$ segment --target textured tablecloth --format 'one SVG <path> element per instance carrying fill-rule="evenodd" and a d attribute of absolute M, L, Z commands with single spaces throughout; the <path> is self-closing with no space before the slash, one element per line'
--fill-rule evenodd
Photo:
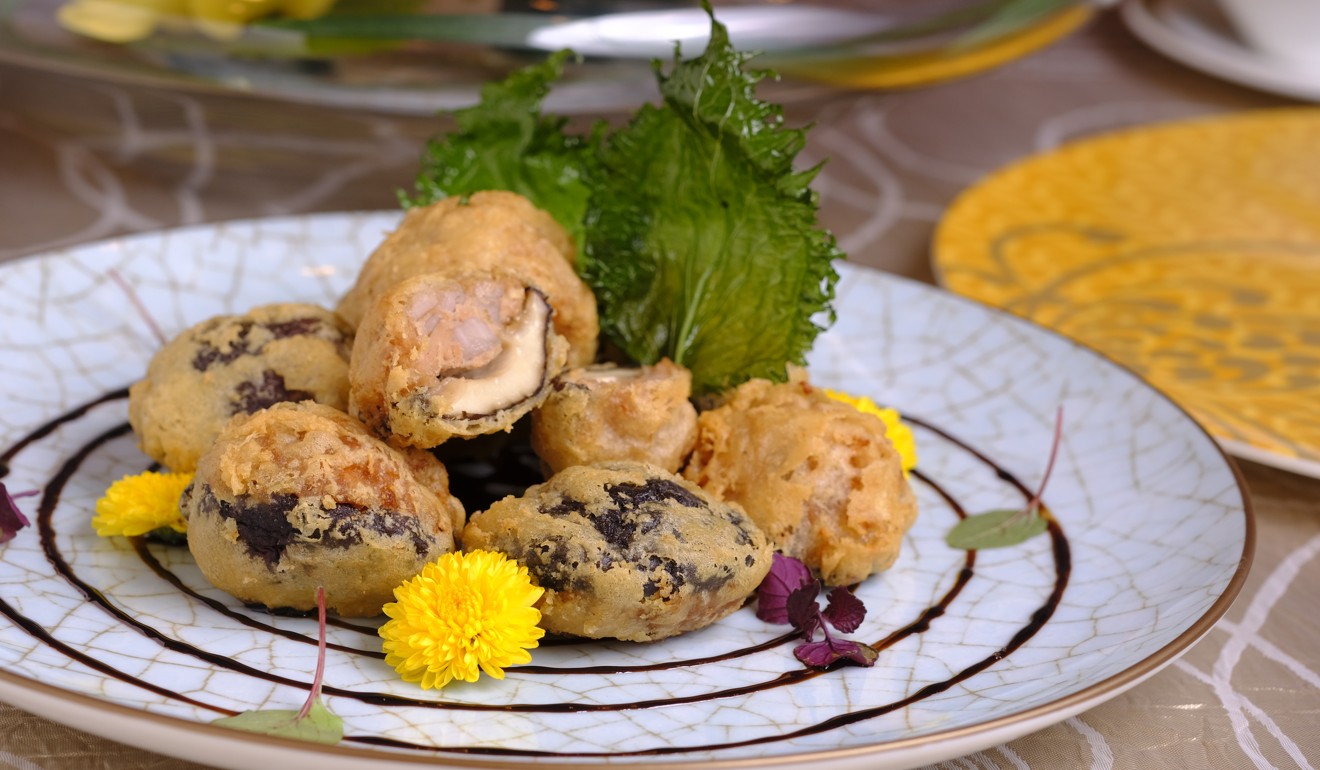
<path fill-rule="evenodd" d="M 393 208 L 394 190 L 410 184 L 422 140 L 438 127 L 432 119 L 355 114 L 234 97 L 208 97 L 93 82 L 11 66 L 0 66 L 0 261 L 118 234 L 184 224 L 315 211 Z M 1071 139 L 1120 127 L 1191 116 L 1292 104 L 1286 100 L 1237 88 L 1170 62 L 1136 42 L 1113 17 L 1104 17 L 1058 45 L 984 75 L 940 86 L 895 93 L 830 93 L 797 100 L 787 110 L 790 123 L 814 122 L 806 159 L 836 158 L 819 178 L 823 217 L 853 261 L 929 281 L 930 234 L 954 195 L 1003 164 Z M 1161 674 L 1106 704 L 1041 732 L 939 767 L 1068 770 L 1076 768 L 1311 768 L 1320 763 L 1320 622 L 1315 595 L 1320 583 L 1320 481 L 1249 463 L 1242 464 L 1259 530 L 1255 566 L 1237 602 L 1209 635 Z M 101 739 L 0 704 L 0 769 L 151 768 L 174 770 L 198 766 Z"/>

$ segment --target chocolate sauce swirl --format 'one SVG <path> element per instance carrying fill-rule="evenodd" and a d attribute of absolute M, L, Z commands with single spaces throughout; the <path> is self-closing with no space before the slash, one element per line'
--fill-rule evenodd
<path fill-rule="evenodd" d="M 512 748 L 420 745 L 377 736 L 349 736 L 344 739 L 359 744 L 426 751 L 505 756 L 606 757 L 670 755 L 741 747 L 783 741 L 837 729 L 901 709 L 949 689 L 973 677 L 1014 652 L 1039 632 L 1058 608 L 1071 571 L 1071 552 L 1060 525 L 1051 519 L 1049 526 L 1055 570 L 1055 584 L 1046 600 L 1000 649 L 940 682 L 932 683 L 901 699 L 850 712 L 789 732 L 768 734 L 729 744 L 643 747 L 626 751 L 596 752 L 547 752 Z M 36 519 L 42 549 L 53 570 L 100 610 L 166 649 L 202 660 L 211 666 L 269 682 L 306 689 L 310 685 L 248 666 L 173 638 L 114 605 L 100 590 L 81 579 L 57 547 L 53 516 L 64 488 L 86 460 L 105 444 L 130 432 L 124 423 L 101 433 L 67 459 L 45 485 Z M 382 706 L 408 706 L 450 710 L 558 713 L 647 709 L 736 697 L 792 685 L 831 674 L 833 670 L 801 668 L 788 671 L 764 681 L 692 695 L 616 704 L 559 703 L 487 704 L 454 703 L 327 687 L 327 694 Z M 56 638 L 54 634 L 0 599 L 0 612 L 22 630 L 60 653 L 103 674 L 187 704 L 225 714 L 233 712 L 127 674 Z M 787 633 L 751 646 L 698 658 L 635 666 L 602 665 L 574 667 L 523 666 L 509 670 L 516 675 L 622 674 L 707 665 L 761 652 L 787 643 L 794 637 Z M 134 551 L 149 569 L 192 601 L 245 626 L 296 641 L 315 644 L 308 636 L 272 626 L 193 590 L 157 560 L 143 539 L 133 540 Z M 975 576 L 976 552 L 967 551 L 959 573 L 941 598 L 910 622 L 871 645 L 880 650 L 927 630 L 941 616 Z M 40 426 L 0 455 L 0 478 L 7 474 L 9 460 L 62 425 L 79 419 L 98 405 L 128 397 L 126 388 L 107 394 Z M 1026 497 L 1031 495 L 1024 485 L 985 456 L 943 430 L 924 421 L 908 418 L 914 424 L 934 432 L 988 466 Z M 959 518 L 967 515 L 961 505 L 936 481 L 917 471 L 913 476 L 941 496 Z M 381 658 L 380 652 L 333 644 L 332 648 L 343 653 Z M 341 622 L 341 626 L 372 635 L 373 628 Z M 476 487 L 489 476 L 459 481 Z"/>

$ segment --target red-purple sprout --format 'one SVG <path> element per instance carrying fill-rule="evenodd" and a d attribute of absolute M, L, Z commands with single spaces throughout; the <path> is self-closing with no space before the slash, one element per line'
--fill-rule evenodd
<path fill-rule="evenodd" d="M 843 633 L 850 633 L 858 629 L 867 612 L 862 601 L 846 587 L 836 587 L 827 594 L 827 604 L 823 612 L 817 600 L 823 586 L 799 560 L 775 552 L 770 571 L 758 589 L 757 616 L 768 622 L 791 624 L 806 641 L 794 649 L 794 655 L 803 663 L 814 668 L 825 668 L 841 660 L 869 668 L 875 663 L 879 652 L 864 643 L 832 636 L 830 626 Z M 825 635 L 822 641 L 814 641 L 817 628 Z"/>
<path fill-rule="evenodd" d="M 3 482 L 0 482 L 0 544 L 6 543 L 13 539 L 21 529 L 31 525 L 30 520 L 26 517 L 18 506 L 16 499 L 39 495 L 39 490 L 29 490 L 11 494 Z"/>

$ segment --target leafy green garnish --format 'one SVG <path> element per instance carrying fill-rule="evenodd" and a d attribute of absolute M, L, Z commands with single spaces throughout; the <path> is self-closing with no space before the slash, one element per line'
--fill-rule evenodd
<path fill-rule="evenodd" d="M 343 737 L 343 720 L 330 712 L 319 698 L 310 704 L 306 714 L 297 710 L 273 709 L 252 710 L 217 720 L 213 723 L 234 729 L 331 745 L 338 743 Z"/>
<path fill-rule="evenodd" d="M 711 39 L 703 56 L 676 63 L 668 76 L 655 66 L 664 104 L 643 106 L 628 125 L 609 137 L 603 148 L 600 181 L 588 215 L 584 277 L 597 294 L 603 331 L 634 359 L 648 365 L 666 356 L 692 370 L 695 393 L 724 389 L 754 376 L 783 381 L 786 363 L 801 363 L 821 329 L 812 317 L 823 310 L 833 320 L 830 304 L 837 275 L 830 262 L 843 256 L 830 233 L 816 227 L 817 196 L 808 186 L 820 167 L 795 173 L 791 165 L 805 142 L 805 130 L 783 128 L 781 108 L 755 98 L 755 85 L 766 74 L 745 69 L 750 55 L 738 52 L 729 42 L 727 29 L 712 17 Z"/>
<path fill-rule="evenodd" d="M 967 517 L 959 522 L 947 535 L 946 542 L 950 547 L 971 550 L 1013 546 L 1026 541 L 1046 531 L 1049 525 L 1036 508 L 1029 507 L 1025 509 L 997 509 Z"/>
<path fill-rule="evenodd" d="M 689 61 L 676 60 L 669 75 L 655 62 L 663 103 L 643 106 L 626 126 L 607 136 L 601 123 L 587 136 L 567 134 L 564 118 L 541 115 L 540 105 L 571 53 L 566 51 L 483 88 L 480 104 L 454 113 L 459 130 L 429 142 L 416 184 L 417 194 L 406 205 L 425 205 L 444 197 L 497 188 L 521 193 L 567 228 L 583 251 L 577 267 L 597 298 L 602 332 L 638 364 L 653 364 L 665 356 L 691 370 L 696 394 L 725 389 L 753 377 L 784 381 L 787 363 L 801 364 L 822 326 L 817 321 L 833 322 L 834 259 L 843 258 L 832 235 L 816 226 L 817 197 L 809 185 L 821 167 L 795 172 L 793 162 L 805 143 L 805 130 L 784 128 L 781 108 L 755 97 L 755 86 L 767 74 L 745 67 L 752 55 L 737 52 L 707 3 L 712 35 L 704 55 Z"/>
<path fill-rule="evenodd" d="M 446 197 L 467 195 L 482 190 L 507 190 L 519 193 L 550 214 L 569 231 L 580 248 L 583 242 L 583 224 L 592 190 L 586 177 L 594 164 L 599 132 L 583 137 L 564 132 L 566 118 L 542 116 L 540 107 L 552 84 L 562 75 L 564 64 L 573 54 L 565 49 L 550 56 L 545 62 L 517 71 L 504 80 L 483 85 L 480 104 L 453 112 L 458 131 L 429 140 L 416 181 L 416 196 L 403 202 L 407 206 L 426 205 Z"/>
<path fill-rule="evenodd" d="M 343 723 L 341 718 L 335 715 L 326 708 L 320 697 L 324 677 L 326 650 L 326 607 L 324 587 L 317 587 L 318 625 L 318 645 L 316 669 L 307 699 L 300 710 L 278 709 L 262 709 L 245 711 L 236 715 L 215 720 L 213 724 L 244 731 L 334 745 L 343 739 Z"/>
<path fill-rule="evenodd" d="M 1049 524 L 1047 518 L 1041 513 L 1041 499 L 1053 469 L 1062 435 L 1063 408 L 1060 406 L 1056 414 L 1052 446 L 1040 486 L 1025 507 L 1021 509 L 998 509 L 966 517 L 957 523 L 946 536 L 946 542 L 950 547 L 969 550 L 1008 547 L 1022 543 L 1046 531 Z"/>

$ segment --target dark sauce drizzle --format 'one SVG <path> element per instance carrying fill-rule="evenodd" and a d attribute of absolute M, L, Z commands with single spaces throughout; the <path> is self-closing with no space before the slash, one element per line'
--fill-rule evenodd
<path fill-rule="evenodd" d="M 9 461 L 29 445 L 49 435 L 62 425 L 77 419 L 83 416 L 95 407 L 111 401 L 123 399 L 128 397 L 128 388 L 122 388 L 79 406 L 70 411 L 43 424 L 22 438 L 7 450 L 0 454 L 0 478 L 7 476 L 9 472 Z"/>
<path fill-rule="evenodd" d="M 550 752 L 492 747 L 439 747 L 422 745 L 375 736 L 349 736 L 344 739 L 355 743 L 425 751 L 508 756 L 610 757 L 615 756 L 651 756 L 752 746 L 821 733 L 889 713 L 945 691 L 987 669 L 1022 646 L 1042 628 L 1058 607 L 1072 570 L 1070 550 L 1059 523 L 1051 519 L 1049 526 L 1057 580 L 1048 598 L 1002 648 L 944 681 L 933 683 L 898 701 L 852 712 L 788 733 L 768 735 L 735 743 L 700 746 L 662 746 L 622 752 Z M 37 518 L 42 547 L 51 566 L 92 604 L 167 649 L 198 658 L 215 666 L 279 684 L 306 689 L 308 684 L 273 675 L 172 639 L 114 606 L 101 592 L 78 578 L 57 548 L 51 520 L 63 488 L 87 458 L 102 445 L 129 432 L 126 423 L 104 431 L 66 461 L 44 489 Z M 407 698 L 383 693 L 360 693 L 326 686 L 325 693 L 378 705 L 401 705 L 482 711 L 574 713 L 584 711 L 615 711 L 657 707 L 732 697 L 805 681 L 833 670 L 796 669 L 767 681 L 709 693 L 624 704 L 457 704 Z M 65 644 L 0 598 L 0 612 L 26 632 L 74 660 L 103 673 L 165 697 L 225 714 L 233 712 L 163 688 L 111 667 Z M 787 642 L 789 634 L 750 647 L 704 658 L 643 666 L 598 666 L 567 668 L 526 666 L 511 670 L 527 674 L 612 673 L 647 671 L 717 662 L 768 649 Z M 954 583 L 939 602 L 923 611 L 916 620 L 873 644 L 879 650 L 926 630 L 944 612 L 974 575 L 975 551 L 969 551 Z M 311 643 L 306 636 L 271 627 L 191 590 L 155 559 L 140 539 L 133 546 L 145 563 L 174 587 L 216 611 L 250 627 Z M 0 455 L 0 478 L 8 473 L 8 462 L 26 447 L 105 402 L 128 397 L 125 388 L 81 406 L 39 427 Z M 929 423 L 908 417 L 909 421 L 939 435 L 989 466 L 1027 497 L 1031 494 L 1021 482 L 982 454 Z M 961 506 L 933 480 L 916 471 L 913 475 L 941 496 L 961 518 L 966 515 Z M 336 646 L 340 651 L 381 657 L 377 653 Z M 521 469 L 529 469 L 525 457 L 514 461 Z M 365 627 L 344 623 L 348 627 L 368 633 Z M 480 484 L 483 479 L 473 479 L 465 483 Z"/>
<path fill-rule="evenodd" d="M 235 611 L 225 604 L 219 601 L 201 594 L 186 585 L 172 572 L 165 567 L 149 550 L 146 539 L 141 537 L 133 537 L 130 541 L 137 555 L 154 573 L 181 593 L 193 600 L 206 606 L 215 612 L 248 627 L 314 646 L 317 640 L 296 632 L 272 626 L 257 619 Z M 328 648 L 338 651 L 383 659 L 385 653 L 375 650 L 364 650 L 333 643 L 327 643 Z M 374 636 L 376 631 L 354 624 L 344 623 L 342 625 Z"/>

